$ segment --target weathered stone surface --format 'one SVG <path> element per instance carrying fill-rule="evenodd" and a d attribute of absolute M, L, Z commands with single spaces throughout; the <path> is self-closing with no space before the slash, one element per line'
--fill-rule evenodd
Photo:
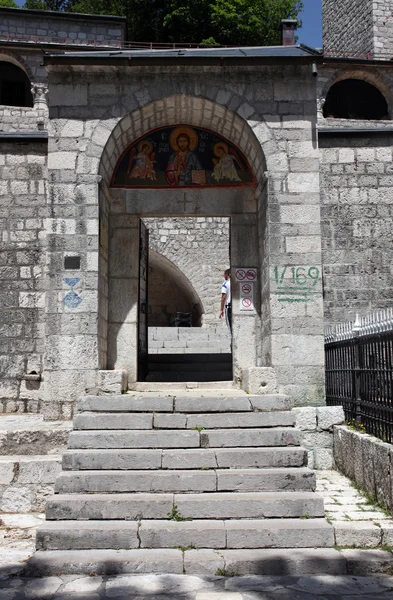
<path fill-rule="evenodd" d="M 259 520 L 226 521 L 225 525 L 227 533 L 227 548 L 317 548 L 331 547 L 334 543 L 334 534 L 333 527 L 324 520 L 318 519 L 301 520 L 295 519 L 276 519 L 257 521 Z"/>
<path fill-rule="evenodd" d="M 348 549 L 341 552 L 347 563 L 348 574 L 365 575 L 370 575 L 374 573 L 390 573 L 393 566 L 393 558 L 390 552 L 379 550 L 352 550 Z"/>
<path fill-rule="evenodd" d="M 276 375 L 273 368 L 265 367 L 250 367 L 243 370 L 242 386 L 245 391 L 252 394 L 273 394 L 278 392 Z"/>
<path fill-rule="evenodd" d="M 111 574 L 124 573 L 183 573 L 183 559 L 181 550 L 167 549 L 163 550 L 147 549 L 140 549 L 136 550 L 96 550 L 88 551 L 84 550 L 66 551 L 59 552 L 55 551 L 38 551 L 30 561 L 26 571 L 26 575 L 43 576 L 66 574 L 76 574 L 80 573 L 88 575 L 107 574 L 109 564 Z"/>
<path fill-rule="evenodd" d="M 114 519 L 137 520 L 141 518 L 152 519 L 165 519 L 172 510 L 173 506 L 173 494 L 112 494 L 109 502 L 106 494 L 65 494 L 52 497 L 48 499 L 46 514 L 47 520 L 57 520 L 78 519 L 82 520 L 95 519 Z"/>
<path fill-rule="evenodd" d="M 152 429 L 153 423 L 153 417 L 151 414 L 131 413 L 124 413 L 118 414 L 108 413 L 92 414 L 84 412 L 86 413 L 75 415 L 73 422 L 73 426 L 75 430 L 101 430 Z"/>
<path fill-rule="evenodd" d="M 381 544 L 381 528 L 376 526 L 371 522 L 356 522 L 356 523 L 344 521 L 335 521 L 334 526 L 335 538 L 335 542 L 337 546 L 359 547 L 375 547 Z"/>
<path fill-rule="evenodd" d="M 332 549 L 321 549 L 294 549 L 288 550 L 282 549 L 250 550 L 223 550 L 219 553 L 224 557 L 226 572 L 237 575 L 248 574 L 273 575 L 290 575 L 319 574 L 322 560 L 324 567 L 324 574 L 341 575 L 346 573 L 346 565 L 345 560 L 340 553 Z"/>
<path fill-rule="evenodd" d="M 239 468 L 256 467 L 260 468 L 267 467 L 293 467 L 298 466 L 300 467 L 305 465 L 306 455 L 304 448 L 300 448 L 292 447 L 288 448 L 282 447 L 275 448 L 233 449 L 216 449 L 215 454 L 218 466 L 222 468 Z"/>
<path fill-rule="evenodd" d="M 273 446 L 296 445 L 300 444 L 299 431 L 283 428 L 275 428 L 270 430 L 266 429 L 221 430 L 201 431 L 201 446 L 206 448 L 210 447 L 234 447 Z"/>
<path fill-rule="evenodd" d="M 217 412 L 221 413 L 245 411 L 251 411 L 250 399 L 245 395 L 241 396 L 232 396 L 224 397 L 220 396 L 214 397 L 201 397 L 197 399 L 190 397 L 185 397 L 179 396 L 175 398 L 175 412 L 196 413 Z"/>
<path fill-rule="evenodd" d="M 288 492 L 279 495 L 273 492 L 245 493 L 238 493 L 234 494 L 222 492 L 218 494 L 175 494 L 174 501 L 179 510 L 186 518 L 201 519 L 214 518 L 226 519 L 239 518 L 293 518 L 307 514 L 311 517 L 320 517 L 324 515 L 323 499 L 313 492 Z"/>
<path fill-rule="evenodd" d="M 217 487 L 218 491 L 237 491 L 250 492 L 283 490 L 286 491 L 315 491 L 315 473 L 307 468 L 299 468 L 293 469 L 282 468 L 278 469 L 264 469 L 260 471 L 253 469 L 217 470 Z"/>
<path fill-rule="evenodd" d="M 89 449 L 98 448 L 108 449 L 113 448 L 158 448 L 199 447 L 199 433 L 196 431 L 185 431 L 177 432 L 175 436 L 171 431 L 113 431 L 109 430 L 105 432 L 72 431 L 69 437 L 68 446 L 71 449 L 78 449 L 85 448 Z"/>
<path fill-rule="evenodd" d="M 107 492 L 111 493 L 130 492 L 157 492 L 216 491 L 216 475 L 214 471 L 188 471 L 152 470 L 146 471 L 141 470 L 137 471 L 84 471 L 79 473 L 69 471 L 62 474 L 56 479 L 56 493 L 102 493 Z"/>
<path fill-rule="evenodd" d="M 345 420 L 343 408 L 340 406 L 333 406 L 329 407 L 317 407 L 317 424 L 319 429 L 326 430 L 332 430 L 334 425 L 340 425 L 344 424 Z"/>
<path fill-rule="evenodd" d="M 64 470 L 81 470 L 144 469 L 156 469 L 161 467 L 162 457 L 162 450 L 157 450 L 136 449 L 132 450 L 85 450 L 81 451 L 73 450 L 69 450 L 64 453 L 62 459 L 62 465 Z"/>
<path fill-rule="evenodd" d="M 293 409 L 296 419 L 296 427 L 302 431 L 316 431 L 316 421 L 317 409 L 313 407 L 295 407 Z"/>
<path fill-rule="evenodd" d="M 280 412 L 261 412 L 218 414 L 208 415 L 210 414 L 200 414 L 187 416 L 187 428 L 191 429 L 195 427 L 202 427 L 208 429 L 216 428 L 221 429 L 227 428 L 274 427 L 280 426 L 282 427 L 295 425 L 295 420 L 294 415 L 288 411 Z"/>
<path fill-rule="evenodd" d="M 91 521 L 58 521 L 47 522 L 37 530 L 36 546 L 37 550 L 70 550 L 93 549 L 110 549 L 117 548 L 126 549 L 139 547 L 139 541 L 137 536 L 138 526 L 138 522 L 134 521 Z"/>
<path fill-rule="evenodd" d="M 226 543 L 225 524 L 221 521 L 200 521 L 181 522 L 169 521 L 156 521 L 152 522 L 146 521 L 142 521 L 139 533 L 142 548 L 169 548 L 182 546 L 184 547 L 207 548 L 226 548 Z"/>
<path fill-rule="evenodd" d="M 128 394 L 117 396 L 87 396 L 79 398 L 77 406 L 79 412 L 85 411 L 96 412 L 150 412 L 156 411 L 165 412 L 173 412 L 173 397 L 169 396 L 158 397 L 140 396 L 129 395 Z"/>

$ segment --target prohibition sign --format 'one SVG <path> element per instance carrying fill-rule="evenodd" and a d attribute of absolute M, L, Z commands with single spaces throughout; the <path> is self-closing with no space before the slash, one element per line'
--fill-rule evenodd
<path fill-rule="evenodd" d="M 256 277 L 256 271 L 253 269 L 249 269 L 246 273 L 246 279 L 250 281 L 253 281 Z"/>
<path fill-rule="evenodd" d="M 242 299 L 242 304 L 244 308 L 250 308 L 252 304 L 252 302 L 251 298 L 247 297 Z"/>
<path fill-rule="evenodd" d="M 236 271 L 236 279 L 239 281 L 243 281 L 246 277 L 246 271 L 244 269 L 240 269 Z"/>
<path fill-rule="evenodd" d="M 251 285 L 246 283 L 247 284 L 242 284 L 242 288 L 241 289 L 244 294 L 250 294 L 252 288 Z"/>

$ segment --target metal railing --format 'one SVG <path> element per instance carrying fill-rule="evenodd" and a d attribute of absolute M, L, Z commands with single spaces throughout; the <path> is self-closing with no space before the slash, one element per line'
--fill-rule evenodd
<path fill-rule="evenodd" d="M 113 40 L 79 38 L 62 36 L 53 36 L 21 34 L 12 32 L 8 33 L 0 32 L 0 42 L 21 43 L 44 45 L 56 45 L 84 47 L 102 49 L 142 50 L 157 49 L 181 49 L 207 47 L 200 44 L 188 42 L 137 42 L 111 39 Z M 218 46 L 221 47 L 232 47 L 230 46 Z"/>
<path fill-rule="evenodd" d="M 355 426 L 364 427 L 365 431 L 386 442 L 393 443 L 393 309 L 389 308 L 374 313 L 362 318 L 356 317 L 356 321 L 328 328 L 325 333 L 326 393 L 327 405 L 342 405 L 347 422 L 353 422 Z"/>

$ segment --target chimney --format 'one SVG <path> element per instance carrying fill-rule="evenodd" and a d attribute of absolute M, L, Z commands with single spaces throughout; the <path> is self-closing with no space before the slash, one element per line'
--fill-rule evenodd
<path fill-rule="evenodd" d="M 295 45 L 295 31 L 298 25 L 298 21 L 295 19 L 282 19 L 280 24 L 281 34 L 281 46 L 290 46 Z"/>

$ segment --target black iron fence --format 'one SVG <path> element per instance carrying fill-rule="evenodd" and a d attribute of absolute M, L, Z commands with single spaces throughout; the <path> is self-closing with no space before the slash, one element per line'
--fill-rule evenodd
<path fill-rule="evenodd" d="M 326 393 L 328 405 L 342 405 L 345 413 L 346 420 L 359 428 L 363 426 L 366 432 L 376 436 L 386 442 L 393 443 L 393 311 L 389 309 L 361 319 L 357 318 L 355 322 L 341 325 L 327 331 L 325 335 Z"/>

